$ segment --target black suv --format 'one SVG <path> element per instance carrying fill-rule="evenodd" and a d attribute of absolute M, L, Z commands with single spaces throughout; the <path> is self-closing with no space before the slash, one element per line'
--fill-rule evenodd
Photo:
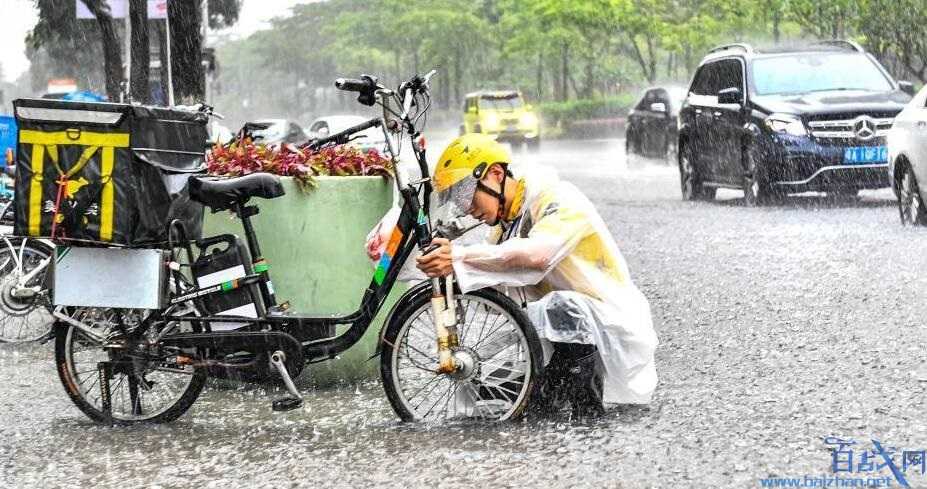
<path fill-rule="evenodd" d="M 843 196 L 855 196 L 860 189 L 889 187 L 885 138 L 894 118 L 913 94 L 913 84 L 895 81 L 883 67 L 857 44 L 849 41 L 828 41 L 801 49 L 757 50 L 746 44 L 731 44 L 712 49 L 698 67 L 679 115 L 679 164 L 683 197 L 687 200 L 710 200 L 718 187 L 744 189 L 747 204 L 756 205 L 779 195 L 809 191 L 821 191 Z"/>

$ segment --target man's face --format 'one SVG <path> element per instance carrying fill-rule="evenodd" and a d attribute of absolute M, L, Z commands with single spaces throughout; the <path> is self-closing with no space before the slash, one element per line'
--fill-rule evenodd
<path fill-rule="evenodd" d="M 492 227 L 498 223 L 499 213 L 499 200 L 495 197 L 477 188 L 474 194 L 470 209 L 468 210 L 468 214 L 474 218 L 483 222 Z M 497 191 L 501 191 L 501 184 L 490 172 L 481 181 L 484 185 L 493 190 Z"/>

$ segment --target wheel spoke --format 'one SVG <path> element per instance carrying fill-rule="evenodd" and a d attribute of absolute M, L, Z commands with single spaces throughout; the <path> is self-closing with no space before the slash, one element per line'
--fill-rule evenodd
<path fill-rule="evenodd" d="M 437 375 L 434 368 L 426 370 L 415 364 L 424 359 L 434 365 L 438 364 L 436 356 L 425 351 L 434 348 L 435 339 L 433 316 L 427 303 L 404 319 L 395 340 L 397 345 L 390 354 L 392 377 L 386 386 L 398 395 L 399 401 L 410 417 L 423 420 L 439 420 L 462 415 L 484 420 L 506 419 L 519 409 L 527 398 L 527 384 L 531 374 L 531 362 L 524 357 L 528 347 L 525 331 L 506 310 L 484 298 L 464 294 L 458 297 L 458 309 L 462 313 L 458 333 L 461 342 L 454 353 L 459 367 L 453 374 Z"/>
<path fill-rule="evenodd" d="M 139 353 L 133 342 L 124 340 L 105 349 L 99 344 L 94 345 L 79 329 L 70 326 L 64 334 L 65 350 L 64 360 L 68 372 L 78 388 L 78 396 L 89 408 L 81 408 L 94 419 L 99 421 L 103 415 L 100 397 L 101 385 L 97 368 L 93 368 L 101 362 L 110 362 L 116 370 L 110 381 L 111 416 L 119 422 L 129 422 L 159 419 L 169 420 L 180 415 L 189 404 L 178 411 L 177 406 L 187 395 L 192 387 L 196 389 L 194 396 L 199 393 L 206 375 L 200 367 L 165 366 L 162 360 L 153 360 L 144 353 Z M 71 316 L 101 334 L 111 329 L 118 316 L 110 310 L 95 311 L 81 308 Z M 150 337 L 163 328 L 172 327 L 163 323 L 151 323 L 149 331 L 144 332 L 144 337 Z M 179 323 L 192 331 L 191 325 L 186 322 Z"/>

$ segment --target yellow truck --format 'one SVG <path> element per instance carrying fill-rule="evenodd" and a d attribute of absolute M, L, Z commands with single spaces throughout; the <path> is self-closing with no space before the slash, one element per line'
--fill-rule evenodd
<path fill-rule="evenodd" d="M 460 127 L 460 134 L 475 133 L 483 133 L 491 136 L 502 142 L 507 142 L 513 145 L 524 144 L 530 149 L 535 150 L 539 148 L 540 142 L 540 125 L 539 120 L 531 105 L 526 104 L 521 93 L 515 90 L 503 91 L 482 91 L 466 94 L 463 108 L 464 112 L 463 122 Z"/>

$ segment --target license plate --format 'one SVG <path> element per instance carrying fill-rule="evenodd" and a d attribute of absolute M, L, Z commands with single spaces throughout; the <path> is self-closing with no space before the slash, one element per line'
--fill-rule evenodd
<path fill-rule="evenodd" d="M 870 147 L 853 147 L 845 148 L 844 153 L 844 164 L 851 164 L 887 163 L 888 158 L 887 147 L 883 146 L 874 146 Z"/>

